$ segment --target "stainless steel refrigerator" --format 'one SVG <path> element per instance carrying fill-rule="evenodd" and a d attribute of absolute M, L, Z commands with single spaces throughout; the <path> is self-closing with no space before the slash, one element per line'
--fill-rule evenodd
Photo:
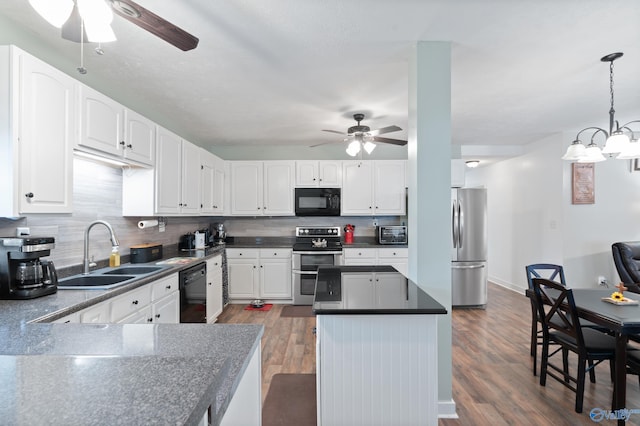
<path fill-rule="evenodd" d="M 483 188 L 453 188 L 451 202 L 452 219 L 451 239 L 452 243 L 452 306 L 457 307 L 474 307 L 485 308 L 487 301 L 487 201 L 487 190 Z"/>

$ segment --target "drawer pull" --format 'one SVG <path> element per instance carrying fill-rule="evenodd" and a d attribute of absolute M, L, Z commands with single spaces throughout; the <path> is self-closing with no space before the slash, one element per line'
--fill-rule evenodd
<path fill-rule="evenodd" d="M 138 305 L 139 303 L 139 301 L 137 300 L 133 300 L 132 303 L 134 305 Z"/>

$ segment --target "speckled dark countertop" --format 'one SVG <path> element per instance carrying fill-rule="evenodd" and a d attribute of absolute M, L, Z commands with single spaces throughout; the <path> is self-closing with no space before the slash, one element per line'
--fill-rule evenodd
<path fill-rule="evenodd" d="M 220 252 L 224 244 L 198 253 L 167 251 L 165 258 L 179 256 L 198 257 L 189 264 L 171 266 L 157 274 L 111 290 L 60 290 L 55 294 L 31 300 L 16 301 L 0 300 L 0 382 L 0 418 L 9 424 L 21 424 L 84 425 L 151 424 L 196 425 L 208 407 L 212 408 L 212 424 L 219 424 L 251 357 L 259 346 L 263 331 L 263 325 L 201 324 L 54 324 L 45 322 L 64 316 L 174 273 Z"/>

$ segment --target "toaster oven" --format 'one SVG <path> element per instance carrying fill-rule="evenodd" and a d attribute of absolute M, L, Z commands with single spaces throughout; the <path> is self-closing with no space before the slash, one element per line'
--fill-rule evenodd
<path fill-rule="evenodd" d="M 377 240 L 378 244 L 399 245 L 408 244 L 408 240 L 407 227 L 403 225 L 396 225 L 394 226 L 378 226 L 376 234 L 377 234 Z"/>

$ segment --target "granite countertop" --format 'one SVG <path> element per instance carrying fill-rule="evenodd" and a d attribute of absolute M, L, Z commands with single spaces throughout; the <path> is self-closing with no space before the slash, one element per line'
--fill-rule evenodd
<path fill-rule="evenodd" d="M 370 314 L 374 315 L 395 314 L 447 314 L 447 309 L 434 299 L 422 289 L 391 266 L 327 266 L 318 268 L 313 310 L 317 314 Z"/>
<path fill-rule="evenodd" d="M 180 257 L 190 258 L 188 263 L 170 264 L 161 272 L 110 290 L 59 290 L 54 294 L 28 300 L 0 300 L 0 382 L 0 417 L 12 424 L 40 424 L 46 419 L 47 424 L 59 425 L 76 424 L 98 425 L 129 424 L 197 424 L 208 407 L 212 408 L 213 424 L 218 426 L 254 351 L 258 348 L 264 330 L 263 325 L 174 324 L 53 324 L 49 322 L 180 271 L 221 252 L 225 247 L 221 245 L 204 250 L 184 252 L 166 251 L 164 260 Z"/>
<path fill-rule="evenodd" d="M 295 237 L 277 237 L 267 236 L 265 237 L 228 237 L 225 242 L 226 248 L 263 248 L 261 247 L 270 248 L 292 248 L 295 242 Z"/>
<path fill-rule="evenodd" d="M 150 324 L 30 324 L 25 327 L 16 324 L 0 326 L 4 344 L 0 351 L 0 375 L 3 385 L 0 390 L 0 416 L 11 424 L 38 424 L 47 418 L 47 424 L 73 425 L 154 424 L 197 424 L 208 407 L 212 407 L 213 425 L 219 424 L 251 356 L 259 345 L 263 330 L 262 325 Z"/>

